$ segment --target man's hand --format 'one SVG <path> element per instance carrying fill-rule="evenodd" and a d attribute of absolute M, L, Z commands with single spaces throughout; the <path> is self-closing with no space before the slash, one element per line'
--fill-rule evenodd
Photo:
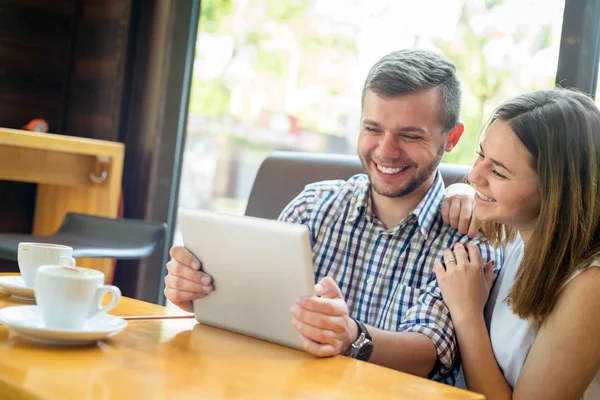
<path fill-rule="evenodd" d="M 210 276 L 200 271 L 201 267 L 200 261 L 189 252 L 185 247 L 179 246 L 173 246 L 170 251 L 171 260 L 166 265 L 169 274 L 164 278 L 165 285 L 164 294 L 172 303 L 186 311 L 193 312 L 192 301 L 196 299 L 203 298 L 213 291 L 212 280 Z"/>
<path fill-rule="evenodd" d="M 345 353 L 350 346 L 358 337 L 358 328 L 355 322 L 348 316 L 348 308 L 344 300 L 340 289 L 332 278 L 326 277 L 315 286 L 317 296 L 299 298 L 291 309 L 293 315 L 292 324 L 299 333 L 305 351 L 319 357 L 327 357 Z"/>
<path fill-rule="evenodd" d="M 481 222 L 473 215 L 474 203 L 474 189 L 466 184 L 453 184 L 447 188 L 445 197 L 442 204 L 442 216 L 444 223 L 448 224 L 459 231 L 462 234 L 467 234 L 470 238 L 474 238 L 477 234 L 481 226 Z"/>

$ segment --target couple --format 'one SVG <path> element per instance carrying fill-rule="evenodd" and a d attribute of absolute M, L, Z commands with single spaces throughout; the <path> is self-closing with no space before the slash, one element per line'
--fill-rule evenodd
<path fill-rule="evenodd" d="M 361 129 L 357 150 L 368 176 L 358 175 L 345 182 L 334 181 L 311 184 L 281 213 L 280 220 L 306 224 L 312 234 L 314 263 L 318 297 L 299 299 L 292 309 L 292 322 L 302 337 L 306 351 L 319 356 L 343 354 L 407 372 L 451 382 L 458 367 L 457 346 L 460 351 L 467 387 L 492 398 L 576 398 L 597 396 L 600 343 L 597 339 L 600 269 L 596 267 L 600 243 L 598 221 L 600 214 L 600 112 L 588 96 L 565 90 L 541 91 L 519 97 L 500 107 L 491 119 L 469 179 L 476 190 L 474 219 L 467 237 L 442 222 L 448 218 L 466 232 L 467 227 L 455 219 L 470 214 L 470 197 L 456 196 L 444 200 L 444 189 L 437 167 L 444 151 L 452 151 L 464 129 L 458 121 L 461 94 L 453 63 L 427 51 L 410 50 L 391 53 L 376 63 L 370 71 L 363 90 Z M 211 278 L 200 271 L 201 263 L 182 247 L 172 248 L 164 295 L 174 303 L 190 312 L 191 300 L 208 295 L 212 291 Z M 490 295 L 490 288 L 504 251 L 505 264 Z M 480 219 L 489 242 L 473 228 Z"/>

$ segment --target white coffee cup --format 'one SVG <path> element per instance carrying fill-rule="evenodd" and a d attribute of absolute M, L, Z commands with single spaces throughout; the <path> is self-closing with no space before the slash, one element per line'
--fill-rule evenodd
<path fill-rule="evenodd" d="M 76 263 L 72 256 L 73 251 L 72 247 L 55 244 L 37 243 L 30 243 L 20 242 L 18 249 L 18 263 L 20 271 L 26 287 L 33 288 L 37 269 L 42 265 L 54 265 L 75 266 Z"/>
<path fill-rule="evenodd" d="M 61 329 L 76 330 L 82 328 L 88 320 L 101 315 L 115 307 L 121 297 L 121 293 L 118 287 L 111 285 L 104 285 L 104 274 L 99 271 L 87 268 L 56 265 L 45 265 L 39 267 L 36 274 L 34 287 L 37 304 L 46 327 L 53 329 Z M 110 293 L 112 297 L 110 303 L 103 307 L 101 303 L 105 293 Z"/>

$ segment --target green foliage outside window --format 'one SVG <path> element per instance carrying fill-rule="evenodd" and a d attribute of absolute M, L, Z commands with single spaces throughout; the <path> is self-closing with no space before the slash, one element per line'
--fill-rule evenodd
<path fill-rule="evenodd" d="M 291 86 L 296 90 L 321 86 L 323 95 L 333 103 L 347 95 L 348 89 L 343 83 L 334 79 L 327 81 L 326 71 L 319 62 L 324 55 L 342 62 L 356 60 L 360 51 L 357 42 L 352 35 L 335 31 L 321 32 L 307 31 L 310 22 L 306 17 L 313 0 L 246 0 L 247 8 L 255 13 L 251 16 L 241 15 L 242 23 L 239 27 L 233 23 L 234 18 L 239 23 L 240 15 L 234 16 L 236 0 L 203 0 L 200 33 L 230 35 L 235 42 L 230 64 L 243 59 L 252 79 L 261 78 L 267 82 L 272 82 L 271 94 L 277 92 L 284 93 Z M 508 97 L 506 87 L 515 87 L 513 67 L 492 65 L 486 57 L 485 49 L 498 33 L 494 31 L 489 32 L 476 25 L 484 13 L 507 4 L 504 0 L 482 0 L 480 4 L 474 0 L 467 0 L 463 4 L 456 31 L 451 39 L 446 38 L 434 41 L 434 46 L 455 62 L 463 85 L 464 99 L 461 120 L 465 125 L 465 132 L 457 148 L 444 156 L 443 162 L 471 164 L 475 156 L 482 127 L 493 109 Z M 199 113 L 209 116 L 229 116 L 231 95 L 234 85 L 231 79 L 217 77 L 211 80 L 194 79 L 191 96 L 190 113 Z M 322 133 L 339 134 L 323 128 L 320 102 L 304 109 L 305 114 L 298 115 L 300 126 Z M 552 43 L 553 27 L 549 25 L 542 27 L 530 46 L 532 54 L 548 47 Z M 548 87 L 552 84 L 537 80 L 521 91 L 535 90 Z M 517 44 L 528 34 L 531 39 L 531 32 L 517 30 L 512 37 Z M 293 49 L 277 47 L 285 39 Z M 295 61 L 297 72 L 295 76 L 289 72 Z M 229 70 L 229 64 L 224 70 L 224 76 Z M 416 46 L 421 45 L 417 36 Z"/>

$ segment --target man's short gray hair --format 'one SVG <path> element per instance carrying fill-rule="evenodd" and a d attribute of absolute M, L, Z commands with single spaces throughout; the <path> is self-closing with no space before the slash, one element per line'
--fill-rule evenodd
<path fill-rule="evenodd" d="M 420 50 L 399 50 L 386 55 L 373 65 L 369 72 L 364 85 L 362 95 L 363 102 L 367 90 L 371 90 L 380 96 L 390 97 L 422 91 L 435 87 L 440 87 L 443 115 L 441 120 L 445 134 L 456 126 L 459 120 L 461 104 L 461 90 L 460 83 L 456 75 L 456 67 L 453 62 L 444 56 L 430 51 Z"/>

